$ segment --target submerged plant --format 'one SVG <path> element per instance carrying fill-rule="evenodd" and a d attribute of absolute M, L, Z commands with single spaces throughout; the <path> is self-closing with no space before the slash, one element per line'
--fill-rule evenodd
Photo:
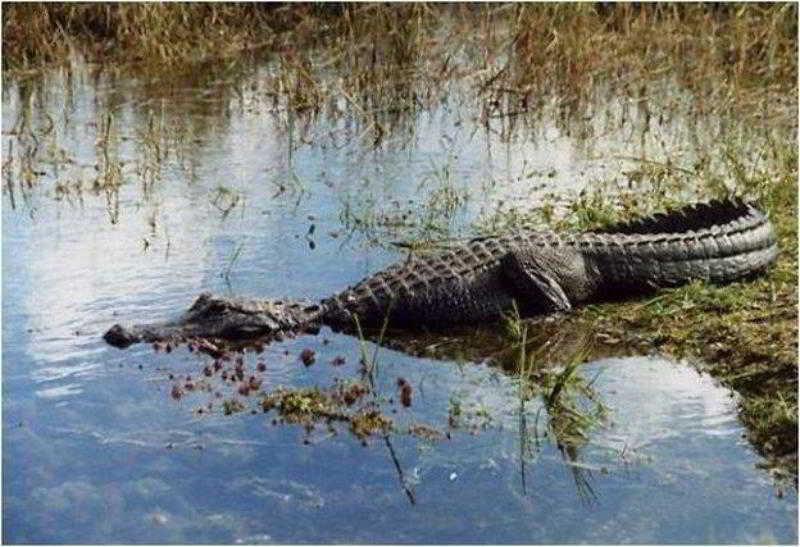
<path fill-rule="evenodd" d="M 576 344 L 577 349 L 568 349 L 566 335 L 557 336 L 533 351 L 528 350 L 532 345 L 528 339 L 528 324 L 520 318 L 516 310 L 505 318 L 507 340 L 514 345 L 515 351 L 512 355 L 516 357 L 517 395 L 519 406 L 519 428 L 521 457 L 530 454 L 532 449 L 526 406 L 533 397 L 539 396 L 543 404 L 537 412 L 532 428 L 534 439 L 540 438 L 538 427 L 542 408 L 549 415 L 547 429 L 560 447 L 567 446 L 576 448 L 586 440 L 590 429 L 605 424 L 607 408 L 597 398 L 591 387 L 596 378 L 588 382 L 579 372 L 580 365 L 588 358 L 587 344 L 585 340 Z M 559 368 L 551 364 L 554 360 L 562 361 L 566 354 L 565 364 Z"/>

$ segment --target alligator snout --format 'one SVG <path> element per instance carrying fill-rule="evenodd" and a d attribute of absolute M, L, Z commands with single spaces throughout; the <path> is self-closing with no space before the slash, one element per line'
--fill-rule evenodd
<path fill-rule="evenodd" d="M 103 335 L 103 339 L 109 344 L 122 349 L 126 348 L 132 344 L 140 341 L 140 338 L 129 330 L 119 324 L 115 324 Z"/>

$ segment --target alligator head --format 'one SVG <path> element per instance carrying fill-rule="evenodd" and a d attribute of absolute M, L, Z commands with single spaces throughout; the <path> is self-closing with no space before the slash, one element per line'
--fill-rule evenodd
<path fill-rule="evenodd" d="M 186 313 L 174 321 L 126 327 L 116 324 L 107 331 L 103 337 L 106 342 L 116 347 L 124 348 L 136 342 L 179 341 L 189 338 L 202 338 L 239 340 L 289 332 L 313 326 L 321 312 L 321 306 L 307 302 L 287 302 L 280 300 L 260 300 L 214 296 L 209 293 L 202 293 Z"/>

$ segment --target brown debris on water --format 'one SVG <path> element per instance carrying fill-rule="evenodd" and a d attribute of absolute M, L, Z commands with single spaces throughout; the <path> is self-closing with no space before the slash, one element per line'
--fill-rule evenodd
<path fill-rule="evenodd" d="M 412 389 L 410 385 L 406 383 L 402 386 L 401 391 L 401 402 L 403 406 L 407 408 L 411 406 L 412 393 Z"/>
<path fill-rule="evenodd" d="M 359 439 L 364 440 L 373 434 L 385 434 L 390 431 L 393 423 L 391 419 L 383 415 L 376 409 L 364 409 L 352 416 L 350 420 L 350 428 L 352 433 Z"/>
<path fill-rule="evenodd" d="M 409 434 L 429 440 L 441 440 L 448 438 L 445 433 L 433 427 L 426 424 L 417 423 L 409 426 L 408 430 Z"/>
<path fill-rule="evenodd" d="M 361 382 L 349 382 L 345 383 L 341 382 L 337 382 L 337 386 L 332 393 L 334 400 L 347 406 L 351 406 L 360 400 L 371 391 L 370 390 L 367 385 Z"/>
<path fill-rule="evenodd" d="M 258 379 L 254 376 L 250 376 L 248 383 L 250 389 L 254 391 L 257 391 L 260 387 L 262 383 L 262 379 Z"/>
<path fill-rule="evenodd" d="M 315 361 L 315 353 L 311 348 L 307 348 L 302 350 L 300 357 L 301 360 L 305 366 L 311 366 Z"/>

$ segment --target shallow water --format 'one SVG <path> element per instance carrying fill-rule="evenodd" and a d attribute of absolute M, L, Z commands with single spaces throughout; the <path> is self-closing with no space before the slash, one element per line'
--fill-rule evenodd
<path fill-rule="evenodd" d="M 5 542 L 132 543 L 261 543 L 268 542 L 707 543 L 796 542 L 796 490 L 780 497 L 736 420 L 734 396 L 688 366 L 651 356 L 601 360 L 580 367 L 597 400 L 608 408 L 608 425 L 589 428 L 581 443 L 556 442 L 546 432 L 547 413 L 534 397 L 521 410 L 516 379 L 488 363 L 422 359 L 384 348 L 378 352 L 377 391 L 390 398 L 401 375 L 415 388 L 410 409 L 383 401 L 400 432 L 362 443 L 340 427 L 335 435 L 320 426 L 309 433 L 299 426 L 273 425 L 270 413 L 224 415 L 212 394 L 196 392 L 174 401 L 169 375 L 198 377 L 209 360 L 181 348 L 167 355 L 139 345 L 122 352 L 104 344 L 99 336 L 113 323 L 162 319 L 185 309 L 199 292 L 320 298 L 403 256 L 386 242 L 465 236 L 472 222 L 502 206 L 525 208 L 549 192 L 575 193 L 592 181 L 636 166 L 617 156 L 665 153 L 664 137 L 680 141 L 682 126 L 666 126 L 657 137 L 624 125 L 586 143 L 545 122 L 534 133 L 510 133 L 480 125 L 473 106 L 456 92 L 436 108 L 420 111 L 376 148 L 367 128 L 350 115 L 295 118 L 266 99 L 258 81 L 271 66 L 259 63 L 236 75 L 198 74 L 193 82 L 121 80 L 80 65 L 73 73 L 50 73 L 42 81 L 6 82 L 3 97 L 3 155 L 12 162 L 3 184 L 3 538 Z M 248 367 L 260 358 L 267 364 L 264 387 L 320 385 L 358 376 L 359 340 L 323 329 L 323 333 L 271 344 L 261 356 L 247 355 Z M 424 423 L 446 432 L 454 403 L 465 412 L 448 439 L 428 440 L 401 432 L 409 424 Z M 111 164 L 119 167 L 124 183 L 118 191 L 89 189 Z M 29 188 L 22 181 L 22 150 L 36 141 L 36 182 Z M 113 143 L 107 164 L 100 139 L 110 111 Z M 316 364 L 306 368 L 297 357 L 304 348 L 316 350 Z M 29 111 L 34 140 L 18 121 Z M 346 358 L 343 366 L 330 365 L 334 355 Z M 619 106 L 610 103 L 604 115 L 613 117 Z M 614 126 L 598 115 L 597 128 Z M 214 411 L 197 414 L 210 401 Z"/>

